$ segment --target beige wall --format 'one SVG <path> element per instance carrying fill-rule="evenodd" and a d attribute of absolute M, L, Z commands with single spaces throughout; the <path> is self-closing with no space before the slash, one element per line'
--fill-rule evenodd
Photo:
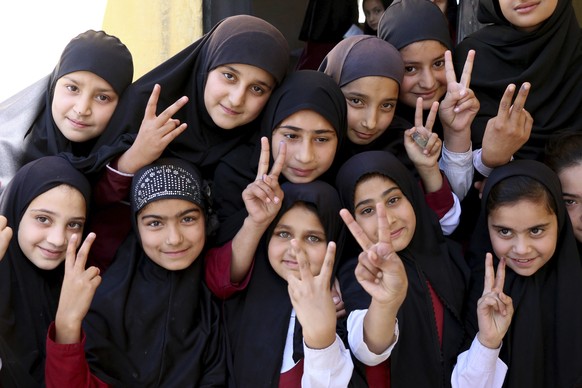
<path fill-rule="evenodd" d="M 579 23 L 580 24 L 582 25 L 582 0 L 572 0 L 573 5 L 575 9 Z"/>
<path fill-rule="evenodd" d="M 193 42 L 202 36 L 202 0 L 109 0 L 107 6 L 103 23 L 103 29 L 108 32 L 119 37 L 128 47 L 133 56 L 135 71 L 134 80 Z"/>

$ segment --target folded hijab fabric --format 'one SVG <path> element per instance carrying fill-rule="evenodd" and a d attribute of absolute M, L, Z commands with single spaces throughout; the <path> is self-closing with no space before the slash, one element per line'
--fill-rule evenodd
<path fill-rule="evenodd" d="M 31 202 L 40 195 L 60 185 L 68 185 L 80 191 L 88 205 L 91 193 L 90 186 L 85 177 L 64 159 L 57 156 L 47 156 L 29 163 L 21 168 L 6 188 L 0 199 L 0 213 L 6 217 L 14 235 L 3 258 L 0 262 L 0 348 L 2 363 L 0 371 L 0 386 L 6 387 L 19 386 L 40 386 L 44 380 L 45 346 L 48 327 L 55 317 L 64 272 L 62 264 L 53 270 L 43 270 L 36 267 L 23 253 L 18 242 L 18 237 L 21 218 Z"/>

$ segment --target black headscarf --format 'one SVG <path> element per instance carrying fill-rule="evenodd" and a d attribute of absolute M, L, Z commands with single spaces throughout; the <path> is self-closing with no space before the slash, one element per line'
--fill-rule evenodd
<path fill-rule="evenodd" d="M 28 260 L 20 248 L 18 241 L 19 226 L 23 215 L 31 202 L 40 195 L 60 185 L 68 185 L 78 190 L 83 196 L 87 205 L 90 198 L 90 187 L 85 177 L 64 159 L 57 156 L 47 156 L 27 164 L 20 169 L 6 188 L 0 199 L 0 213 L 6 217 L 14 234 L 3 260 L 0 263 L 0 345 L 2 351 L 2 369 L 0 369 L 0 385 L 5 387 L 20 386 L 40 386 L 44 380 L 45 346 L 48 327 L 55 318 L 64 271 L 62 264 L 52 270 L 41 270 Z"/>
<path fill-rule="evenodd" d="M 235 146 L 247 139 L 250 134 L 258 130 L 258 119 L 239 128 L 226 130 L 219 127 L 213 122 L 204 105 L 204 91 L 208 74 L 212 70 L 221 65 L 239 63 L 255 66 L 264 70 L 271 74 L 277 83 L 281 82 L 285 75 L 289 61 L 289 47 L 281 32 L 267 22 L 259 18 L 247 15 L 239 15 L 225 18 L 203 37 L 143 76 L 130 86 L 121 101 L 109 125 L 121 133 L 137 133 L 143 118 L 145 107 L 155 84 L 160 84 L 161 88 L 157 113 L 161 112 L 185 94 L 190 101 L 173 117 L 188 125 L 187 129 L 168 146 L 166 153 L 192 162 L 200 168 L 205 178 L 211 178 L 213 168 L 220 158 Z"/>
<path fill-rule="evenodd" d="M 512 298 L 515 311 L 510 327 L 503 341 L 500 357 L 509 367 L 505 382 L 506 387 L 572 387 L 582 383 L 582 298 L 582 267 L 570 221 L 565 208 L 559 178 L 546 166 L 538 161 L 520 160 L 495 169 L 487 179 L 482 198 L 481 213 L 471 243 L 468 259 L 473 271 L 468 311 L 469 335 L 474 336 L 478 330 L 476 311 L 477 300 L 482 295 L 485 254 L 490 251 L 494 256 L 494 267 L 499 261 L 494 254 L 488 232 L 486 202 L 493 187 L 502 180 L 515 176 L 526 176 L 536 180 L 545 186 L 557 209 L 558 229 L 557 247 L 551 259 L 533 275 L 526 277 L 517 274 L 507 266 L 504 292 Z"/>
<path fill-rule="evenodd" d="M 455 66 L 457 70 L 461 69 L 469 49 L 476 49 L 476 58 L 472 72 L 471 87 L 480 102 L 480 110 L 472 126 L 473 130 L 472 140 L 475 148 L 480 146 L 488 119 L 497 115 L 500 100 L 508 84 L 513 83 L 519 88 L 523 82 L 531 82 L 531 88 L 525 106 L 534 119 L 530 140 L 515 154 L 517 158 L 539 159 L 549 138 L 556 132 L 579 131 L 582 126 L 582 94 L 579 87 L 582 82 L 582 33 L 579 26 L 570 0 L 559 0 L 555 12 L 537 30 L 530 32 L 521 31 L 511 26 L 501 13 L 498 0 L 481 0 L 478 15 L 481 23 L 493 23 L 470 35 L 459 44 L 455 52 Z"/>
<path fill-rule="evenodd" d="M 333 78 L 340 88 L 360 78 L 371 76 L 380 76 L 395 80 L 400 86 L 404 75 L 404 65 L 399 51 L 389 43 L 375 37 L 364 35 L 359 35 L 344 39 L 333 48 L 323 61 L 319 69 Z M 404 147 L 404 131 L 413 127 L 407 121 L 395 115 L 390 125 L 380 137 L 369 144 L 363 145 L 353 144 L 348 138 L 343 142 L 343 146 L 335 157 L 341 164 L 354 154 L 365 151 L 382 149 L 394 153 L 409 166 L 414 169 L 413 165 L 410 161 Z M 374 58 L 373 62 L 369 58 Z"/>
<path fill-rule="evenodd" d="M 341 148 L 347 125 L 347 109 L 345 99 L 338 85 L 328 76 L 320 72 L 312 70 L 301 70 L 290 74 L 279 88 L 272 95 L 265 109 L 260 132 L 251 142 L 235 149 L 223 158 L 217 169 L 215 180 L 215 199 L 220 224 L 220 228 L 217 238 L 217 243 L 222 244 L 232 239 L 241 227 L 247 214 L 241 194 L 248 184 L 254 180 L 256 176 L 260 154 L 260 137 L 267 137 L 271 143 L 273 131 L 284 119 L 301 110 L 311 110 L 323 116 L 332 126 L 337 133 L 338 143 L 337 150 Z M 329 171 L 318 179 L 328 180 L 325 178 L 333 175 L 334 165 Z M 280 175 L 280 182 L 285 180 L 284 176 Z M 271 156 L 271 167 L 274 162 Z"/>
<path fill-rule="evenodd" d="M 354 198 L 356 186 L 361 179 L 370 174 L 379 174 L 395 182 L 412 205 L 416 216 L 416 228 L 412 239 L 408 246 L 398 253 L 404 264 L 409 284 L 406 298 L 397 315 L 401 335 L 391 355 L 391 387 L 402 387 L 450 386 L 450 376 L 464 338 L 462 315 L 469 274 L 459 247 L 443 236 L 437 216 L 427 205 L 419 185 L 402 163 L 393 155 L 384 151 L 368 151 L 353 156 L 340 169 L 336 182 L 343 206 L 354 215 Z M 357 309 L 368 309 L 370 302 L 370 297 L 357 282 L 353 273 L 358 257 L 348 258 L 339 270 L 339 278 L 347 313 Z M 431 284 L 443 305 L 444 317 L 442 349 L 439 340 L 431 297 L 427 282 Z"/>
<path fill-rule="evenodd" d="M 115 261 L 103 277 L 103 281 L 97 291 L 83 325 L 87 337 L 86 344 L 87 359 L 93 373 L 103 381 L 116 386 L 132 387 L 155 386 L 220 386 L 225 384 L 225 355 L 217 308 L 211 299 L 211 295 L 202 282 L 202 261 L 199 256 L 187 269 L 171 271 L 160 266 L 147 257 L 140 243 L 140 239 L 135 222 L 138 212 L 149 203 L 163 199 L 183 199 L 198 205 L 203 211 L 207 210 L 205 198 L 200 189 L 201 181 L 199 172 L 186 161 L 171 158 L 161 160 L 138 171 L 132 180 L 131 199 L 133 212 L 134 232 L 117 251 Z"/>
<path fill-rule="evenodd" d="M 78 71 L 89 71 L 102 78 L 110 84 L 120 98 L 132 81 L 133 75 L 133 64 L 132 55 L 124 44 L 116 37 L 101 31 L 88 30 L 70 41 L 64 50 L 57 64 L 50 77 L 45 96 L 45 103 L 40 114 L 28 131 L 26 136 L 30 138 L 26 148 L 25 163 L 43 156 L 56 155 L 62 152 L 69 154 L 68 158 L 73 165 L 85 172 L 90 172 L 94 167 L 100 147 L 112 144 L 118 133 L 109 126 L 98 138 L 79 143 L 69 141 L 61 132 L 55 123 L 52 114 L 52 103 L 56 82 L 64 75 Z"/>
<path fill-rule="evenodd" d="M 280 212 L 263 237 L 255 256 L 253 271 L 247 289 L 226 302 L 226 317 L 233 354 L 233 379 L 239 387 L 278 387 L 286 339 L 292 308 L 286 280 L 280 277 L 271 267 L 268 256 L 268 245 L 275 227 L 282 216 L 299 201 L 315 207 L 325 232 L 327 241 L 337 242 L 336 265 L 341 257 L 342 222 L 339 216 L 340 203 L 337 191 L 327 183 L 320 181 L 314 181 L 310 183 L 296 184 L 288 182 L 282 185 L 285 195 Z M 294 347 L 294 357 L 303 358 L 303 346 L 300 322 L 296 320 Z"/>

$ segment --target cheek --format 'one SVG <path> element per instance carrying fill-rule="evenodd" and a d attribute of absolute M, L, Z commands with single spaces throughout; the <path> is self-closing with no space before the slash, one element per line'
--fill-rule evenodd
<path fill-rule="evenodd" d="M 354 108 L 349 105 L 348 104 L 347 115 L 348 127 L 353 128 L 358 128 L 360 124 L 359 124 L 361 120 L 360 115 L 360 110 Z"/>
<path fill-rule="evenodd" d="M 376 217 L 360 217 L 356 216 L 355 218 L 357 222 L 362 228 L 364 232 L 368 239 L 374 243 L 378 242 L 377 241 L 377 221 Z"/>
<path fill-rule="evenodd" d="M 326 243 L 321 243 L 323 244 L 318 244 L 307 252 L 310 265 L 310 270 L 314 276 L 320 275 L 319 274 L 323 265 L 324 260 L 326 252 Z"/>
<path fill-rule="evenodd" d="M 247 98 L 247 113 L 249 116 L 249 121 L 254 120 L 260 114 L 267 102 L 269 97 L 268 95 L 263 95 L 259 97 L 254 96 Z"/>

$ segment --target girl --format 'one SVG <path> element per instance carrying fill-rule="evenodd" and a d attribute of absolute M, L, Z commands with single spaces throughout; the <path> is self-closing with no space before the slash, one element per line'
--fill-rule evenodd
<path fill-rule="evenodd" d="M 204 178 L 212 178 L 215 166 L 219 159 L 234 147 L 247 139 L 258 127 L 257 119 L 270 96 L 286 74 L 289 61 L 289 47 L 281 32 L 262 19 L 246 15 L 239 15 L 224 19 L 202 38 L 140 78 L 128 90 L 111 122 L 119 133 L 138 133 L 148 100 L 156 84 L 161 86 L 156 104 L 162 111 L 176 101 L 183 105 L 188 101 L 188 105 L 176 113 L 168 125 L 172 129 L 186 123 L 186 128 L 169 146 L 166 153 L 190 161 L 200 168 Z M 139 169 L 138 164 L 144 165 L 139 147 L 134 147 L 122 156 L 117 165 L 118 170 L 125 173 L 133 173 Z"/>
<path fill-rule="evenodd" d="M 397 118 L 395 126 L 391 124 L 397 103 L 398 93 L 404 70 L 404 66 L 399 52 L 390 44 L 378 38 L 367 36 L 344 38 L 328 55 L 319 68 L 333 78 L 341 88 L 347 102 L 348 112 L 348 121 L 347 138 L 337 157 L 341 163 L 354 154 L 368 150 L 381 149 L 394 152 L 413 173 L 419 176 L 427 193 L 427 198 L 441 219 L 443 230 L 450 234 L 458 224 L 460 209 L 459 201 L 451 192 L 451 188 L 439 169 L 438 159 L 440 155 L 441 143 L 436 134 L 431 134 L 428 143 L 420 148 L 413 139 L 416 134 L 427 132 L 419 118 L 415 118 L 415 127 Z M 434 120 L 435 111 L 427 121 L 427 125 Z M 371 63 L 367 58 L 373 56 L 378 58 Z M 419 106 L 417 113 L 422 110 Z"/>
<path fill-rule="evenodd" d="M 365 16 L 364 29 L 364 34 L 376 36 L 377 35 L 378 23 L 381 17 L 385 10 L 392 2 L 392 0 L 362 0 L 362 8 Z"/>
<path fill-rule="evenodd" d="M 176 159 L 161 159 L 155 163 L 140 170 L 133 179 L 131 195 L 134 232 L 118 250 L 118 258 L 105 275 L 99 288 L 98 272 L 93 266 L 85 270 L 85 261 L 93 238 L 87 239 L 76 257 L 72 249 L 68 249 L 65 277 L 55 322 L 49 330 L 47 342 L 47 387 L 73 387 L 83 385 L 88 381 L 97 386 L 223 386 L 225 382 L 225 356 L 217 309 L 202 281 L 202 261 L 198 259 L 204 249 L 208 208 L 200 175 L 196 169 L 187 162 Z"/>
<path fill-rule="evenodd" d="M 452 182 L 460 182 L 452 184 L 455 192 L 462 200 L 470 188 L 473 175 L 471 141 L 471 124 L 479 109 L 479 102 L 469 87 L 474 56 L 474 51 L 467 55 L 460 82 L 457 82 L 450 52 L 452 45 L 445 16 L 435 4 L 425 0 L 396 0 L 385 12 L 380 22 L 378 33 L 378 37 L 390 43 L 400 51 L 405 67 L 404 75 L 399 94 L 399 104 L 396 114 L 411 122 L 415 116 L 417 102 L 421 99 L 423 115 L 427 115 L 433 105 L 439 103 L 439 119 L 430 127 L 444 140 L 443 155 L 443 170 Z M 424 22 L 417 23 L 418 19 Z"/>
<path fill-rule="evenodd" d="M 57 65 L 51 74 L 1 104 L 0 109 L 0 191 L 7 184 L 21 166 L 39 157 L 66 152 L 71 154 L 70 158 L 75 166 L 86 172 L 102 166 L 108 161 L 97 153 L 101 146 L 110 145 L 117 138 L 117 131 L 106 129 L 120 98 L 133 79 L 133 67 L 132 56 L 127 48 L 119 39 L 104 32 L 89 30 L 77 36 L 66 46 Z"/>
<path fill-rule="evenodd" d="M 582 134 L 578 133 L 570 133 L 552 138 L 546 147 L 545 154 L 545 162 L 558 176 L 560 180 L 562 189 L 562 196 L 571 222 L 573 227 L 574 234 L 578 242 L 582 242 L 582 188 L 580 178 L 582 171 Z"/>
<path fill-rule="evenodd" d="M 455 52 L 456 64 L 471 50 L 477 50 L 479 58 L 473 70 L 472 86 L 482 106 L 475 121 L 472 139 L 475 147 L 480 147 L 488 120 L 496 114 L 499 101 L 509 83 L 519 85 L 525 81 L 531 83 L 532 87 L 525 108 L 533 115 L 533 127 L 528 142 L 515 153 L 516 158 L 540 159 L 545 145 L 552 134 L 558 132 L 577 131 L 582 125 L 582 117 L 579 113 L 582 97 L 577 87 L 582 81 L 582 40 L 578 23 L 570 0 L 544 0 L 531 9 L 521 5 L 515 6 L 509 0 L 481 0 L 478 20 L 489 25 L 472 34 L 459 44 Z"/>
<path fill-rule="evenodd" d="M 494 349 L 508 369 L 504 387 L 578 387 L 582 382 L 582 302 L 579 296 L 582 292 L 582 268 L 575 240 L 562 198 L 559 179 L 547 166 L 535 161 L 515 161 L 493 170 L 484 187 L 482 210 L 471 244 L 468 260 L 473 269 L 473 283 L 469 300 L 468 334 L 475 337 L 482 346 Z M 490 251 L 495 261 L 505 262 L 506 272 L 504 286 L 502 279 L 496 281 L 492 297 L 497 301 L 486 315 L 481 310 L 482 299 L 476 311 L 477 300 L 488 291 L 493 282 L 483 283 L 484 271 L 492 272 L 491 257 L 484 266 L 483 259 Z M 485 325 L 491 325 L 487 335 L 483 335 Z M 511 320 L 511 301 L 515 312 Z"/>
<path fill-rule="evenodd" d="M 374 312 L 373 305 L 387 305 L 372 292 L 372 302 L 364 284 L 360 284 L 353 275 L 358 260 L 346 260 L 338 274 L 347 313 L 352 313 L 360 309 L 371 309 L 351 316 L 347 320 L 364 321 L 364 343 L 374 346 L 376 357 L 363 357 L 356 351 L 358 347 L 350 342 L 350 347 L 358 359 L 368 365 L 381 365 L 389 369 L 379 377 L 370 375 L 368 383 L 377 386 L 448 386 L 453 366 L 464 337 L 462 321 L 465 291 L 468 283 L 468 271 L 459 247 L 443 236 L 436 216 L 426 205 L 421 190 L 409 172 L 392 154 L 384 151 L 368 151 L 351 157 L 340 169 L 336 181 L 342 204 L 349 211 L 342 211 L 341 215 L 359 244 L 367 252 L 374 244 L 388 243 L 399 258 L 393 258 L 396 264 L 401 260 L 407 277 L 408 291 L 400 309 L 398 309 L 398 296 L 391 304 L 396 306 L 386 313 L 385 319 L 377 319 L 371 330 L 375 333 L 382 333 L 391 337 L 379 346 L 375 341 L 375 336 L 370 335 L 366 323 Z M 396 310 L 401 335 L 392 351 L 388 346 L 393 335 L 394 316 Z M 391 273 L 378 274 L 376 268 L 371 275 L 388 282 Z M 404 286 L 407 281 L 397 280 L 394 292 Z M 390 359 L 389 365 L 382 363 L 389 355 Z M 379 221 L 379 217 L 385 217 L 388 224 Z M 397 269 L 393 276 L 399 278 Z"/>
<path fill-rule="evenodd" d="M 272 96 L 266 108 L 259 136 L 269 139 L 265 145 L 257 136 L 249 143 L 235 149 L 222 160 L 216 172 L 215 185 L 217 212 L 221 225 L 216 243 L 221 245 L 230 240 L 239 232 L 247 215 L 241 194 L 246 187 L 257 178 L 257 168 L 261 154 L 266 153 L 267 158 L 263 158 L 263 162 L 268 166 L 272 149 L 272 158 L 276 159 L 280 153 L 280 144 L 285 143 L 286 148 L 281 173 L 285 180 L 295 183 L 307 183 L 319 178 L 324 179 L 332 174 L 328 171 L 333 168 L 336 152 L 341 146 L 346 129 L 346 103 L 340 89 L 331 78 L 324 74 L 313 70 L 303 70 L 292 73 Z"/>
<path fill-rule="evenodd" d="M 85 177 L 64 159 L 56 156 L 48 156 L 33 161 L 21 168 L 4 191 L 0 203 L 0 212 L 8 221 L 8 225 L 14 233 L 0 264 L 0 343 L 2 366 L 0 373 L 0 385 L 5 387 L 26 386 L 40 386 L 44 383 L 45 343 L 48 326 L 55 317 L 64 271 L 63 265 L 68 241 L 73 251 L 79 244 L 72 241 L 72 236 L 83 234 L 90 194 L 90 187 Z"/>
<path fill-rule="evenodd" d="M 347 386 L 352 374 L 353 367 L 350 355 L 336 333 L 336 313 L 330 292 L 332 277 L 336 267 L 334 257 L 340 257 L 341 247 L 340 233 L 342 224 L 339 218 L 340 201 L 334 188 L 324 182 L 316 181 L 308 183 L 296 184 L 288 182 L 282 185 L 284 196 L 280 209 L 264 236 L 254 258 L 252 273 L 248 274 L 244 284 L 247 288 L 225 302 L 226 318 L 233 355 L 233 376 L 235 383 L 244 386 L 278 387 L 323 386 Z"/>

